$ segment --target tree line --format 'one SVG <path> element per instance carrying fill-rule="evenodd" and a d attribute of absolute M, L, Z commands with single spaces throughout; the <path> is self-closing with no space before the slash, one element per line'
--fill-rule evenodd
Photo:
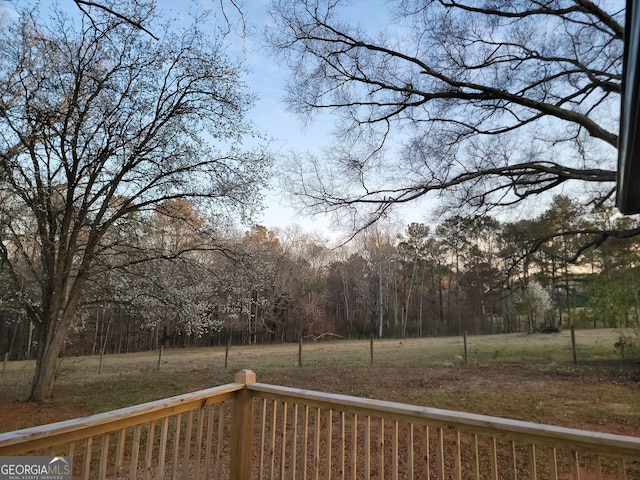
<path fill-rule="evenodd" d="M 616 228 L 633 226 L 627 217 L 614 217 L 611 210 L 603 209 L 593 216 L 567 196 L 555 196 L 549 208 L 536 218 L 503 223 L 489 216 L 468 217 L 452 216 L 433 226 L 413 222 L 401 231 L 377 226 L 362 233 L 350 245 L 332 249 L 324 242 L 296 229 L 281 231 L 258 225 L 245 232 L 227 231 L 212 241 L 205 217 L 186 199 L 165 201 L 151 213 L 132 220 L 127 231 L 138 231 L 135 244 L 130 242 L 126 250 L 102 258 L 102 272 L 88 283 L 65 340 L 64 355 L 130 352 L 168 347 L 207 346 L 230 342 L 246 344 L 294 341 L 331 334 L 331 338 L 412 337 L 540 331 L 555 331 L 576 323 L 582 326 L 626 327 L 640 324 L 638 239 L 617 240 L 587 251 L 578 263 L 568 261 L 581 238 L 553 235 L 556 231 L 606 223 Z M 22 310 L 11 289 L 3 289 L 0 329 L 0 352 L 8 352 L 12 359 L 34 358 L 40 348 L 32 321 Z M 140 251 L 156 251 L 156 259 L 139 262 Z M 20 287 L 24 293 L 38 286 L 25 283 Z"/>

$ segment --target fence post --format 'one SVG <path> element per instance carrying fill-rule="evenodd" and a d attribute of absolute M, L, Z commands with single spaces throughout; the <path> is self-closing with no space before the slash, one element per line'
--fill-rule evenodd
<path fill-rule="evenodd" d="M 373 366 L 374 364 L 374 336 L 375 335 L 371 334 L 370 339 L 370 366 Z"/>
<path fill-rule="evenodd" d="M 467 354 L 467 332 L 465 329 L 463 334 L 464 352 L 464 363 L 466 364 L 468 359 Z"/>
<path fill-rule="evenodd" d="M 237 392 L 233 402 L 232 421 L 231 427 L 230 476 L 230 480 L 244 480 L 250 478 L 252 467 L 251 461 L 252 457 L 253 429 L 254 414 L 253 399 L 249 391 L 245 388 Z M 245 384 L 245 385 L 255 383 L 256 379 L 255 373 L 250 370 L 242 370 L 235 375 L 235 382 Z"/>
<path fill-rule="evenodd" d="M 99 366 L 98 373 L 101 374 L 103 361 L 104 354 L 104 350 L 102 349 L 100 349 L 99 364 Z"/>
<path fill-rule="evenodd" d="M 575 328 L 572 324 L 570 328 L 572 349 L 573 361 L 574 364 L 577 364 L 577 356 L 576 345 L 575 332 Z"/>

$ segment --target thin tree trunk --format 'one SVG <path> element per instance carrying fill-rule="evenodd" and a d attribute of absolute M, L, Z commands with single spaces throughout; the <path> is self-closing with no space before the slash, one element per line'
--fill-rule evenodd
<path fill-rule="evenodd" d="M 409 310 L 410 300 L 415 275 L 417 267 L 417 259 L 415 259 L 414 262 L 408 290 L 408 292 L 406 292 L 405 299 L 404 313 L 402 321 L 402 337 L 405 337 L 407 328 Z M 419 328 L 421 332 L 421 325 Z"/>
<path fill-rule="evenodd" d="M 382 262 L 380 262 L 379 267 L 379 318 L 378 337 L 382 339 L 383 333 L 383 303 L 382 280 Z"/>
<path fill-rule="evenodd" d="M 446 329 L 447 327 L 446 335 L 449 335 L 451 331 L 452 312 L 451 309 L 451 291 L 453 274 L 452 271 L 449 275 L 448 281 L 447 302 L 447 320 Z"/>
<path fill-rule="evenodd" d="M 344 301 L 345 307 L 345 318 L 347 326 L 348 336 L 350 339 L 351 329 L 351 320 L 349 307 L 348 294 L 348 282 L 347 282 L 343 272 L 342 276 L 343 292 Z"/>
<path fill-rule="evenodd" d="M 100 323 L 100 308 L 96 309 L 96 318 L 92 348 L 91 353 L 92 356 L 95 355 L 98 341 L 98 334 Z"/>
<path fill-rule="evenodd" d="M 461 313 L 460 291 L 460 287 L 459 256 L 459 252 L 456 246 L 456 300 L 458 328 L 458 335 L 462 334 L 463 330 L 462 328 Z"/>
<path fill-rule="evenodd" d="M 33 330 L 34 328 L 33 323 L 31 319 L 29 319 L 29 322 L 27 336 L 27 349 L 26 358 L 27 360 L 31 358 L 31 351 L 33 340 Z"/>
<path fill-rule="evenodd" d="M 13 351 L 15 342 L 20 324 L 21 323 L 19 319 L 16 322 L 15 328 L 14 328 L 8 348 L 8 352 L 9 354 Z"/>
<path fill-rule="evenodd" d="M 566 263 L 565 268 L 565 285 L 566 293 L 567 311 L 569 318 L 569 322 L 571 327 L 572 321 L 571 315 L 570 300 L 569 282 L 568 279 L 568 266 Z"/>
<path fill-rule="evenodd" d="M 439 314 L 440 324 L 443 325 L 444 321 L 443 302 L 443 298 L 442 277 L 442 271 L 440 265 L 439 267 L 438 281 L 439 297 Z"/>
<path fill-rule="evenodd" d="M 419 299 L 419 311 L 418 315 L 419 329 L 419 336 L 422 337 L 424 336 L 423 313 L 424 291 L 424 267 L 421 270 L 422 275 L 421 276 L 420 292 Z"/>

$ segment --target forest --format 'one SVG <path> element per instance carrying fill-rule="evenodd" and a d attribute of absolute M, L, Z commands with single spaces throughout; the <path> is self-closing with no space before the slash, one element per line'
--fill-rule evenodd
<path fill-rule="evenodd" d="M 106 354 L 175 347 L 286 342 L 309 339 L 414 337 L 544 331 L 552 332 L 573 325 L 580 327 L 627 327 L 640 325 L 640 274 L 637 238 L 611 240 L 596 249 L 588 249 L 576 263 L 567 260 L 583 239 L 580 235 L 553 237 L 552 233 L 591 226 L 627 228 L 632 226 L 628 217 L 614 218 L 610 209 L 589 215 L 578 203 L 560 194 L 538 218 L 503 223 L 489 216 L 468 217 L 452 216 L 433 226 L 413 222 L 401 231 L 376 225 L 342 247 L 329 248 L 325 242 L 294 228 L 282 232 L 257 225 L 250 230 L 221 232 L 213 244 L 206 218 L 186 200 L 166 201 L 148 215 L 137 215 L 122 226 L 120 234 L 136 238 L 137 245 L 128 244 L 128 252 L 105 251 L 100 260 L 101 271 L 87 286 L 65 342 L 64 355 Z M 34 327 L 10 291 L 4 291 L 0 328 L 0 352 L 8 352 L 11 359 L 35 358 L 39 346 L 32 333 Z M 138 263 L 139 251 L 156 251 L 156 260 Z M 25 294 L 38 285 L 21 285 Z M 540 238 L 552 238 L 541 245 Z"/>

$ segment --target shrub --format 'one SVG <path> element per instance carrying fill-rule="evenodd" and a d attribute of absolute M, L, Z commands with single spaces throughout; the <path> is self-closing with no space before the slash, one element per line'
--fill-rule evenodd
<path fill-rule="evenodd" d="M 620 334 L 618 340 L 614 345 L 615 350 L 619 353 L 624 360 L 640 360 L 640 335 L 636 332 L 631 333 L 626 333 Z"/>

